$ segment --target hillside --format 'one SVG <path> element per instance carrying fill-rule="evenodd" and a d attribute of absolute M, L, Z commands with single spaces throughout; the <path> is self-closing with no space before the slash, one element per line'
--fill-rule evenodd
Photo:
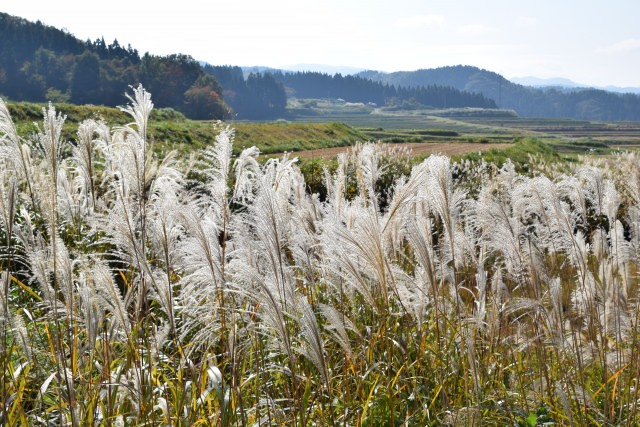
<path fill-rule="evenodd" d="M 411 87 L 434 85 L 450 86 L 459 90 L 479 93 L 495 101 L 500 108 L 513 110 L 524 117 L 569 118 L 588 120 L 621 121 L 640 120 L 640 96 L 633 94 L 620 94 L 597 89 L 581 88 L 574 91 L 561 90 L 554 88 L 534 88 L 514 83 L 496 73 L 475 67 L 474 66 L 456 66 L 389 73 L 374 71 L 361 72 L 358 76 L 387 84 Z"/>
<path fill-rule="evenodd" d="M 216 80 L 210 75 L 205 73 L 199 63 L 188 55 L 176 54 L 165 56 L 141 55 L 131 46 L 123 47 L 116 39 L 108 45 L 103 38 L 84 42 L 67 32 L 38 22 L 35 23 L 0 12 L 0 96 L 17 101 L 43 102 L 48 101 L 111 106 L 122 105 L 127 101 L 123 94 L 129 87 L 141 84 L 153 94 L 155 106 L 176 109 L 195 119 L 215 119 L 227 117 L 229 109 L 222 99 L 222 90 Z"/>
<path fill-rule="evenodd" d="M 283 122 L 261 123 L 240 123 L 232 124 L 235 131 L 235 149 L 237 154 L 244 147 L 256 146 L 261 153 L 268 154 L 349 146 L 369 140 L 369 136 L 354 128 L 342 123 L 293 123 Z M 214 128 L 215 122 L 190 120 L 180 113 L 170 108 L 153 109 L 148 130 L 155 151 L 161 154 L 173 149 L 186 153 L 214 144 L 216 133 Z M 122 126 L 129 122 L 128 116 L 122 111 L 115 108 L 99 106 L 80 106 L 69 104 L 56 104 L 56 110 L 67 118 L 61 136 L 66 140 L 77 140 L 75 130 L 80 122 L 87 119 L 98 119 Z M 34 123 L 42 121 L 44 104 L 22 102 L 8 104 L 9 112 L 20 132 L 30 134 L 37 131 Z"/>

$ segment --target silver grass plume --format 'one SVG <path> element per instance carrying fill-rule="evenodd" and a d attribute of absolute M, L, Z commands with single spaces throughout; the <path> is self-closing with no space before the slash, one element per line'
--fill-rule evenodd
<path fill-rule="evenodd" d="M 54 290 L 50 282 L 50 278 L 52 274 L 52 255 L 50 249 L 46 244 L 42 236 L 35 236 L 30 245 L 24 245 L 26 258 L 29 266 L 30 275 L 30 279 L 37 284 L 42 293 L 44 302 L 52 306 L 57 297 Z M 23 235 L 20 232 L 18 236 Z M 25 242 L 26 238 L 21 241 Z"/>
<path fill-rule="evenodd" d="M 119 107 L 120 110 L 130 115 L 134 120 L 133 124 L 136 124 L 135 132 L 138 136 L 138 141 L 142 142 L 146 142 L 147 126 L 150 115 L 153 108 L 153 104 L 151 100 L 151 94 L 145 90 L 141 85 L 132 88 L 134 93 L 133 98 L 130 94 L 125 94 L 126 96 L 131 102 L 130 104 L 124 107 Z M 127 126 L 128 130 L 132 131 L 131 127 Z"/>
<path fill-rule="evenodd" d="M 349 335 L 348 334 L 348 330 L 352 332 L 357 336 L 361 336 L 354 322 L 345 315 L 332 306 L 325 304 L 320 304 L 319 307 L 320 312 L 324 317 L 326 321 L 324 328 L 328 330 L 335 342 L 339 344 L 343 351 L 350 361 L 354 362 L 354 356 Z"/>
<path fill-rule="evenodd" d="M 435 311 L 437 322 L 443 317 L 438 314 L 447 309 L 440 297 L 443 277 L 441 275 L 441 265 L 434 240 L 434 225 L 429 214 L 429 206 L 422 203 L 416 205 L 414 215 L 408 218 L 405 224 L 407 240 L 412 251 L 416 271 L 415 275 L 418 285 L 415 289 L 415 306 L 417 319 L 420 324 L 430 304 Z"/>
<path fill-rule="evenodd" d="M 380 163 L 381 157 L 381 148 L 371 143 L 358 145 L 353 149 L 356 156 L 356 171 L 360 193 L 363 198 L 369 202 L 376 211 L 378 206 L 377 195 L 375 189 L 375 185 L 382 174 L 383 170 Z"/>
<path fill-rule="evenodd" d="M 462 203 L 465 198 L 465 194 L 463 191 L 454 189 L 452 179 L 450 168 L 450 162 L 447 157 L 438 155 L 432 155 L 425 160 L 427 171 L 427 184 L 429 201 L 429 205 L 433 211 L 441 221 L 444 229 L 443 242 L 440 248 L 445 264 L 451 263 L 451 267 L 456 268 L 460 266 L 463 260 L 461 243 L 457 237 L 460 235 L 459 224 L 459 216 Z"/>
<path fill-rule="evenodd" d="M 7 106 L 2 98 L 0 98 L 0 141 L 3 146 L 10 144 L 17 148 L 20 145 L 21 139 L 14 124 L 10 114 Z"/>
<path fill-rule="evenodd" d="M 252 200 L 256 178 L 262 174 L 257 159 L 260 151 L 255 147 L 251 147 L 243 150 L 234 163 L 235 182 L 233 194 L 234 199 L 242 203 L 246 203 L 248 200 Z"/>
<path fill-rule="evenodd" d="M 589 166 L 584 166 L 577 171 L 577 176 L 580 181 L 582 190 L 584 194 L 585 199 L 589 201 L 595 210 L 596 215 L 604 214 L 606 209 L 604 205 L 605 193 L 605 185 L 604 178 L 600 169 Z"/>
<path fill-rule="evenodd" d="M 292 184 L 290 176 L 292 163 L 285 155 L 281 161 L 269 161 L 265 166 L 264 176 L 259 179 L 256 197 L 248 212 L 249 216 L 244 219 L 253 228 L 254 247 L 260 251 L 263 267 L 277 289 L 277 294 L 282 301 L 286 301 L 286 294 L 288 293 L 290 274 L 289 262 L 285 253 L 285 247 L 289 245 L 291 209 L 288 201 Z"/>
<path fill-rule="evenodd" d="M 332 176 L 326 167 L 323 171 L 324 175 L 323 180 L 325 187 L 327 190 L 327 199 L 329 200 L 329 204 L 334 210 L 336 215 L 340 216 L 345 200 L 348 161 L 347 154 L 343 152 L 337 156 L 337 165 L 336 170 Z"/>
<path fill-rule="evenodd" d="M 12 309 L 9 305 L 8 285 L 11 280 L 10 272 L 3 270 L 0 274 L 0 282 L 3 284 L 0 288 L 0 297 L 3 301 L 0 305 L 0 324 L 6 324 L 8 332 L 16 343 L 20 346 L 27 360 L 31 360 L 34 352 L 24 320 L 20 314 Z M 2 346 L 3 350 L 5 345 L 3 342 Z"/>
<path fill-rule="evenodd" d="M 42 153 L 45 164 L 52 179 L 57 179 L 58 168 L 62 153 L 63 148 L 61 138 L 62 128 L 67 116 L 61 114 L 57 114 L 55 109 L 52 104 L 48 104 L 48 108 L 42 108 L 43 116 L 42 127 L 36 123 L 38 129 L 37 136 L 38 146 Z"/>
<path fill-rule="evenodd" d="M 96 346 L 97 339 L 100 331 L 100 325 L 103 317 L 98 304 L 98 299 L 93 289 L 84 282 L 82 275 L 78 276 L 77 296 L 79 309 L 77 313 L 82 323 L 84 331 L 86 334 L 86 342 L 82 348 L 82 342 L 80 352 L 82 354 L 87 353 L 92 354 Z M 86 359 L 80 358 L 81 363 Z"/>
<path fill-rule="evenodd" d="M 326 268 L 333 269 L 343 277 L 345 283 L 363 296 L 367 302 L 374 310 L 378 309 L 374 296 L 383 296 L 384 304 L 388 303 L 389 281 L 389 270 L 378 215 L 374 210 L 363 206 L 351 206 L 349 210 L 353 215 L 353 223 L 344 225 L 338 223 L 326 224 L 323 238 L 324 244 Z"/>
<path fill-rule="evenodd" d="M 526 179 L 514 189 L 514 210 L 524 223 L 533 229 L 527 233 L 528 241 L 532 242 L 535 248 L 541 251 L 547 250 L 550 254 L 569 253 L 576 247 L 573 232 L 574 226 L 568 205 L 561 200 L 554 184 L 545 175 L 530 179 Z"/>
<path fill-rule="evenodd" d="M 603 286 L 604 300 L 599 303 L 600 323 L 604 334 L 618 343 L 624 342 L 629 338 L 631 330 L 631 322 L 628 315 L 627 292 L 623 283 L 617 279 L 616 267 L 613 260 L 609 259 L 603 262 L 599 270 L 599 279 Z"/>
<path fill-rule="evenodd" d="M 10 243 L 10 239 L 13 235 L 18 199 L 18 183 L 15 176 L 7 176 L 8 174 L 6 170 L 0 170 L 0 219 L 7 238 L 7 247 Z"/>
<path fill-rule="evenodd" d="M 32 176 L 34 169 L 30 147 L 19 135 L 15 126 L 11 118 L 7 106 L 0 97 L 0 167 L 15 172 L 19 181 L 26 183 L 28 194 L 32 204 L 36 204 L 35 196 L 31 187 Z"/>
<path fill-rule="evenodd" d="M 182 288 L 181 297 L 185 306 L 197 311 L 202 307 L 206 311 L 209 303 L 216 304 L 216 293 L 223 286 L 224 282 L 222 271 L 222 253 L 218 239 L 220 228 L 217 222 L 217 215 L 208 210 L 200 212 L 202 208 L 193 203 L 188 203 L 180 214 L 185 233 L 179 244 L 177 264 L 181 271 L 181 278 Z M 190 316 L 196 313 L 189 313 Z"/>
<path fill-rule="evenodd" d="M 82 189 L 78 187 L 78 181 L 73 174 L 73 167 L 68 160 L 62 162 L 58 174 L 57 196 L 58 216 L 58 221 L 62 224 L 66 224 L 71 226 L 77 230 L 81 229 L 83 225 L 90 215 L 92 203 L 87 197 L 87 195 Z"/>
<path fill-rule="evenodd" d="M 599 304 L 603 301 L 604 297 L 603 289 L 598 284 L 591 271 L 586 271 L 584 277 L 579 279 L 571 294 L 572 307 L 576 312 L 584 321 L 585 326 L 587 327 L 597 320 L 599 323 L 598 315 L 599 317 Z"/>
<path fill-rule="evenodd" d="M 320 374 L 327 389 L 329 389 L 329 377 L 324 349 L 324 342 L 320 328 L 317 321 L 315 313 L 312 307 L 304 296 L 299 296 L 296 300 L 296 309 L 300 312 L 296 317 L 304 340 L 299 339 L 299 344 L 298 351 L 311 361 Z"/>
<path fill-rule="evenodd" d="M 215 143 L 204 150 L 201 156 L 200 169 L 204 175 L 205 181 L 204 185 L 208 193 L 209 197 L 208 201 L 217 217 L 216 221 L 222 230 L 229 221 L 229 187 L 231 167 L 231 160 L 233 145 L 234 132 L 230 127 L 219 124 L 214 128 L 217 133 L 215 139 Z"/>
<path fill-rule="evenodd" d="M 121 293 L 113 278 L 113 274 L 106 262 L 100 258 L 95 257 L 81 262 L 79 274 L 82 283 L 90 288 L 95 298 L 95 305 L 105 312 L 112 314 L 109 316 L 105 316 L 104 320 L 108 322 L 109 337 L 120 337 L 120 339 L 129 335 L 131 328 L 129 316 Z"/>
<path fill-rule="evenodd" d="M 423 194 L 420 190 L 424 188 L 427 184 L 428 171 L 426 161 L 412 168 L 411 174 L 406 182 L 403 178 L 398 179 L 394 185 L 391 199 L 387 210 L 382 219 L 382 232 L 385 234 L 385 238 L 391 247 L 391 252 L 400 252 L 403 242 L 404 225 L 409 218 L 415 215 L 416 204 L 424 199 Z"/>
<path fill-rule="evenodd" d="M 482 234 L 482 239 L 490 254 L 495 254 L 504 264 L 504 271 L 513 276 L 515 280 L 521 283 L 525 281 L 526 266 L 529 261 L 526 248 L 523 244 L 523 235 L 525 231 L 520 219 L 514 212 L 511 190 L 515 183 L 515 179 L 498 178 L 495 182 L 485 186 L 480 191 L 478 201 L 474 206 L 473 210 L 478 227 Z"/>
<path fill-rule="evenodd" d="M 56 263 L 51 266 L 52 272 L 55 269 L 54 273 L 56 277 L 58 288 L 63 297 L 66 309 L 71 313 L 75 313 L 77 309 L 76 304 L 76 289 L 74 267 L 75 262 L 72 259 L 62 239 L 57 235 L 54 244 L 56 245 L 55 250 L 52 250 L 52 254 L 55 254 L 55 259 L 51 261 Z"/>
<path fill-rule="evenodd" d="M 86 208 L 89 213 L 95 211 L 98 195 L 98 169 L 101 165 L 97 157 L 99 152 L 97 136 L 100 124 L 94 120 L 85 120 L 79 125 L 77 133 L 77 145 L 72 151 L 75 166 L 76 188 L 83 194 L 87 204 Z"/>

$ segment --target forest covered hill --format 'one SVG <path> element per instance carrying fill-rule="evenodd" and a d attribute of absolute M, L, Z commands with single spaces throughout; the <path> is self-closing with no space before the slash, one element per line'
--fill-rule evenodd
<path fill-rule="evenodd" d="M 81 41 L 71 34 L 39 22 L 35 23 L 0 12 L 0 96 L 19 101 L 45 101 L 114 106 L 123 104 L 127 99 L 123 95 L 129 86 L 141 84 L 153 93 L 155 104 L 160 107 L 171 107 L 195 119 L 223 118 L 229 115 L 229 109 L 222 99 L 222 89 L 213 77 L 205 73 L 199 63 L 188 55 L 178 54 L 158 56 L 147 53 L 143 55 L 129 45 L 124 47 L 116 40 L 109 44 L 103 39 Z"/>
<path fill-rule="evenodd" d="M 433 85 L 449 86 L 461 90 L 479 93 L 495 101 L 499 108 L 515 110 L 522 117 L 561 118 L 613 121 L 640 120 L 640 96 L 632 93 L 615 93 L 593 88 L 577 88 L 573 90 L 554 88 L 535 88 L 513 83 L 497 73 L 471 66 L 456 66 L 387 73 L 376 71 L 366 71 L 358 74 L 358 76 L 382 83 L 410 87 Z"/>

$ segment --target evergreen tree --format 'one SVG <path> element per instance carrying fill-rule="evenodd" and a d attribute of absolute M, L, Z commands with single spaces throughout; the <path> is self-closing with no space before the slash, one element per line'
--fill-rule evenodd
<path fill-rule="evenodd" d="M 70 85 L 71 102 L 79 104 L 101 104 L 101 94 L 100 60 L 97 54 L 87 50 L 81 55 L 77 57 L 75 66 L 73 70 Z"/>

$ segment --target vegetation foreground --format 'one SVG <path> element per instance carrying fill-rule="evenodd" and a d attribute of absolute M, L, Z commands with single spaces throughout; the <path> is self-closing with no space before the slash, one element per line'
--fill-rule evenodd
<path fill-rule="evenodd" d="M 430 156 L 386 189 L 379 185 L 403 160 L 399 154 L 368 143 L 339 158 L 336 170 L 324 170 L 326 196 L 310 195 L 295 160 L 286 156 L 257 162 L 258 150 L 250 147 L 232 160 L 233 130 L 218 126 L 215 144 L 200 153 L 199 159 L 155 158 L 146 140 L 152 106 L 149 93 L 138 87 L 124 110 L 134 122 L 111 129 L 103 121 L 87 120 L 78 125 L 76 140 L 70 144 L 60 138 L 64 119 L 49 105 L 37 133 L 26 139 L 16 131 L 5 104 L 0 100 L 0 209 L 1 227 L 0 422 L 4 425 L 343 425 L 636 425 L 640 422 L 638 382 L 639 368 L 638 263 L 640 259 L 640 157 L 632 154 L 559 170 L 551 165 L 531 162 L 528 176 L 518 174 L 509 161 L 500 168 L 481 162 L 452 163 L 444 156 Z"/>

